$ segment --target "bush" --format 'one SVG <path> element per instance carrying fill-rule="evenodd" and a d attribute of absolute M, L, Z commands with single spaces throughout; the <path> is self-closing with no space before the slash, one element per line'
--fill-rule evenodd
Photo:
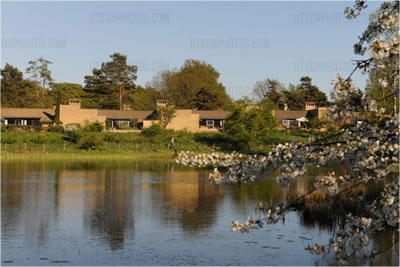
<path fill-rule="evenodd" d="M 84 131 L 91 132 L 102 132 L 104 130 L 104 126 L 101 122 L 97 121 L 96 122 L 86 125 L 83 129 Z"/>
<path fill-rule="evenodd" d="M 148 138 L 151 138 L 160 135 L 162 135 L 166 130 L 162 128 L 159 124 L 154 124 L 149 127 L 144 129 L 141 133 L 144 136 Z"/>
<path fill-rule="evenodd" d="M 1 124 L 1 132 L 6 132 L 7 130 L 7 125 L 3 124 Z"/>
<path fill-rule="evenodd" d="M 4 144 L 12 144 L 16 143 L 17 140 L 15 136 L 11 135 L 2 135 L 1 139 L 1 143 Z"/>
<path fill-rule="evenodd" d="M 106 123 L 106 127 L 107 131 L 109 129 L 111 129 L 112 125 L 112 123 L 110 119 L 106 119 L 105 125 Z"/>
<path fill-rule="evenodd" d="M 233 137 L 225 133 L 195 133 L 194 135 L 194 139 L 195 141 L 203 143 L 209 146 L 213 146 L 215 145 L 219 147 L 224 150 L 238 150 L 242 149 L 241 144 L 235 141 Z"/>
<path fill-rule="evenodd" d="M 122 135 L 117 133 L 105 133 L 103 139 L 104 141 L 108 142 L 119 143 L 124 139 Z"/>
<path fill-rule="evenodd" d="M 99 149 L 103 144 L 103 140 L 100 136 L 93 134 L 89 134 L 83 136 L 80 141 L 80 148 L 83 149 L 90 150 L 95 149 Z"/>
<path fill-rule="evenodd" d="M 46 138 L 42 135 L 33 135 L 35 136 L 31 136 L 30 141 L 32 143 L 37 144 L 41 144 L 46 143 Z"/>
<path fill-rule="evenodd" d="M 163 128 L 158 124 L 154 124 L 148 128 L 145 128 L 141 133 L 141 135 L 145 137 L 146 139 L 152 143 L 159 144 L 163 142 L 167 143 L 174 134 L 174 130 L 168 130 Z"/>
<path fill-rule="evenodd" d="M 60 125 L 56 126 L 54 126 L 49 128 L 48 131 L 51 132 L 64 133 L 64 127 Z"/>
<path fill-rule="evenodd" d="M 334 125 L 332 121 L 328 119 L 324 119 L 312 118 L 314 119 L 310 120 L 309 124 L 312 129 L 320 129 L 322 128 L 331 129 Z"/>
<path fill-rule="evenodd" d="M 66 134 L 66 139 L 71 142 L 74 143 L 78 143 L 81 137 L 82 137 L 82 133 L 79 131 L 77 130 L 73 130 L 75 131 L 67 131 Z"/>

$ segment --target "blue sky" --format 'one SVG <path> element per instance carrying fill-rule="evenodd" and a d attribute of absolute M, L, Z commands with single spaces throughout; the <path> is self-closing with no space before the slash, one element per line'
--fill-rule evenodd
<path fill-rule="evenodd" d="M 268 78 L 275 78 L 285 84 L 298 83 L 301 76 L 309 75 L 315 84 L 328 94 L 331 87 L 331 82 L 337 72 L 347 77 L 352 69 L 352 60 L 361 58 L 353 54 L 353 45 L 368 24 L 368 15 L 379 7 L 380 2 L 368 2 L 369 7 L 358 20 L 350 22 L 344 18 L 343 9 L 354 2 L 90 2 L 2 2 L 1 20 L 2 34 L 2 67 L 7 62 L 24 71 L 27 67 L 27 62 L 42 56 L 54 63 L 50 67 L 55 82 L 71 82 L 84 84 L 84 76 L 91 73 L 92 67 L 99 67 L 101 62 L 109 60 L 109 55 L 115 52 L 127 54 L 129 64 L 135 64 L 139 67 L 137 84 L 143 85 L 152 78 L 155 73 L 163 69 L 180 68 L 186 59 L 194 59 L 203 60 L 212 65 L 220 72 L 220 80 L 225 86 L 229 94 L 235 98 L 251 94 L 255 82 Z M 354 75 L 354 84 L 364 89 L 366 76 L 358 73 Z"/>

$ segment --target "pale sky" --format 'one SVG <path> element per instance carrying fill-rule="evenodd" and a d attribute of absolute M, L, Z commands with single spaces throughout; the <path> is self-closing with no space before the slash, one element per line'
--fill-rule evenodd
<path fill-rule="evenodd" d="M 92 67 L 99 67 L 102 61 L 109 61 L 109 56 L 116 51 L 127 55 L 129 64 L 139 65 L 137 84 L 144 85 L 160 70 L 181 67 L 185 59 L 194 59 L 203 60 L 212 65 L 221 73 L 220 80 L 225 86 L 229 95 L 236 99 L 246 95 L 251 96 L 252 88 L 256 82 L 268 78 L 277 79 L 287 86 L 290 83 L 298 83 L 301 76 L 309 75 L 320 89 L 329 95 L 332 80 L 338 72 L 346 77 L 352 70 L 352 60 L 361 58 L 353 53 L 353 45 L 368 25 L 369 14 L 378 8 L 381 2 L 369 2 L 367 10 L 355 21 L 346 20 L 343 12 L 346 7 L 354 3 L 350 2 L 61 2 L 57 3 L 45 2 L 2 2 L 1 26 L 2 34 L 2 67 L 7 62 L 25 72 L 27 61 L 43 57 L 53 62 L 50 69 L 56 82 L 70 82 L 84 84 L 84 76 L 91 73 Z M 354 83 L 363 90 L 366 77 L 357 72 L 354 76 Z"/>

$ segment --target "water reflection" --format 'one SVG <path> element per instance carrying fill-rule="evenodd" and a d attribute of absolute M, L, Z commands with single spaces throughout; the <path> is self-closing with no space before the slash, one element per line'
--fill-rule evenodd
<path fill-rule="evenodd" d="M 212 185 L 207 182 L 208 171 L 188 169 L 170 162 L 117 160 L 38 160 L 2 161 L 1 201 L 2 221 L 2 259 L 12 259 L 16 265 L 53 265 L 57 260 L 66 259 L 74 265 L 133 265 L 191 265 L 195 264 L 206 265 L 242 264 L 265 265 L 266 260 L 272 264 L 298 265 L 325 264 L 332 259 L 313 256 L 304 251 L 307 241 L 299 238 L 300 233 L 305 232 L 313 238 L 312 242 L 326 242 L 336 226 L 333 219 L 336 215 L 335 211 L 319 207 L 320 201 L 317 194 L 306 201 L 306 209 L 290 214 L 286 224 L 269 226 L 262 230 L 243 235 L 229 232 L 230 222 L 235 219 L 244 220 L 249 215 L 254 215 L 254 203 L 261 201 L 271 203 L 278 201 L 294 199 L 307 192 L 312 185 L 313 169 L 307 178 L 296 180 L 286 188 L 281 188 L 275 181 L 273 172 L 265 181 L 249 185 Z M 386 264 L 397 263 L 392 254 L 384 254 L 390 261 L 380 259 L 379 263 Z M 387 245 L 387 238 L 376 239 L 376 246 L 381 249 Z"/>
<path fill-rule="evenodd" d="M 207 175 L 203 172 L 175 172 L 166 175 L 164 183 L 155 186 L 160 194 L 160 201 L 164 207 L 160 212 L 162 220 L 166 223 L 177 221 L 184 232 L 200 232 L 211 226 L 215 223 L 218 202 L 223 198 L 223 186 L 215 186 L 207 183 Z"/>

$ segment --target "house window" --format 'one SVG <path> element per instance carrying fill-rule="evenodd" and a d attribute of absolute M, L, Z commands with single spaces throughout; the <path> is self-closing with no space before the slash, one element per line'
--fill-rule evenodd
<path fill-rule="evenodd" d="M 282 125 L 289 126 L 290 126 L 290 120 L 282 120 Z"/>
<path fill-rule="evenodd" d="M 7 124 L 10 125 L 22 126 L 27 125 L 27 121 L 23 119 L 7 119 Z"/>
<path fill-rule="evenodd" d="M 206 120 L 206 125 L 210 127 L 213 127 L 214 125 L 214 120 Z"/>
<path fill-rule="evenodd" d="M 127 120 L 111 120 L 111 128 L 115 128 L 119 129 L 125 127 L 131 127 L 131 121 Z"/>

